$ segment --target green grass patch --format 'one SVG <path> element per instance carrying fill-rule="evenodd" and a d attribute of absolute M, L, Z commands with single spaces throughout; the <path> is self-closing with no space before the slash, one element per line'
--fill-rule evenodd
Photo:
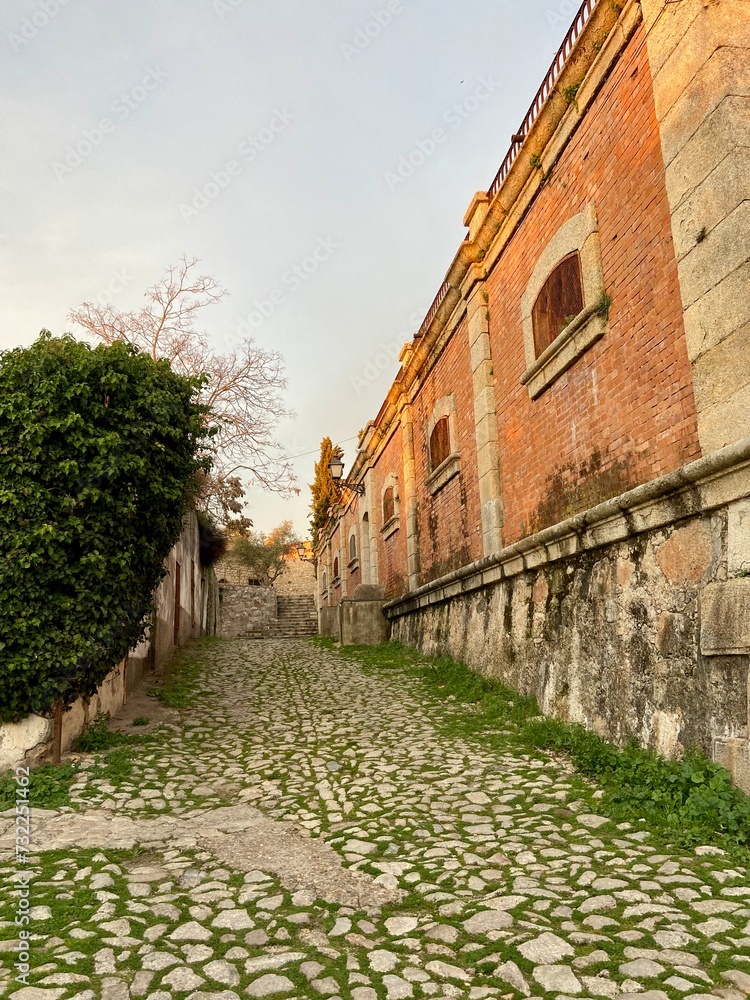
<path fill-rule="evenodd" d="M 309 642 L 315 647 L 332 651 L 336 649 L 337 645 L 333 638 L 325 636 L 314 636 L 309 638 Z"/>
<path fill-rule="evenodd" d="M 697 750 L 690 750 L 680 761 L 668 761 L 633 741 L 621 750 L 579 725 L 567 725 L 552 718 L 529 722 L 523 735 L 537 749 L 553 750 L 567 754 L 581 773 L 596 780 L 606 793 L 602 803 L 612 815 L 621 820 L 647 823 L 650 827 L 668 831 L 674 842 L 686 847 L 712 842 L 734 853 L 740 848 L 750 862 L 750 798 L 732 785 L 730 773 Z"/>
<path fill-rule="evenodd" d="M 0 779 L 0 812 L 16 806 L 17 800 L 36 808 L 54 809 L 66 805 L 70 805 L 70 789 L 77 772 L 77 768 L 72 762 L 59 765 L 47 765 L 31 771 L 29 776 L 28 797 L 22 800 L 18 799 L 19 786 L 12 771 Z"/>
<path fill-rule="evenodd" d="M 158 698 L 167 706 L 173 708 L 190 708 L 200 696 L 202 692 L 201 678 L 206 662 L 205 654 L 209 648 L 223 642 L 222 638 L 206 637 L 191 642 L 172 659 L 164 672 L 162 685 L 156 692 Z"/>
<path fill-rule="evenodd" d="M 629 822 L 647 828 L 678 848 L 691 848 L 699 844 L 713 844 L 722 848 L 734 859 L 744 864 L 750 863 L 750 797 L 732 785 L 730 773 L 697 750 L 691 750 L 679 761 L 669 761 L 633 742 L 621 749 L 581 726 L 541 717 L 535 698 L 522 697 L 497 680 L 481 676 L 463 664 L 444 658 L 429 658 L 396 642 L 377 646 L 341 648 L 342 658 L 356 660 L 367 670 L 399 670 L 424 682 L 431 696 L 457 708 L 446 712 L 438 722 L 443 731 L 456 738 L 479 738 L 484 745 L 500 749 L 512 745 L 527 752 L 552 752 L 567 754 L 580 774 L 597 782 L 604 794 L 594 808 L 620 822 Z"/>
<path fill-rule="evenodd" d="M 108 726 L 108 716 L 100 716 L 74 742 L 72 748 L 75 752 L 92 753 L 106 750 L 129 743 L 133 738 L 124 733 L 117 731 L 111 731 Z"/>

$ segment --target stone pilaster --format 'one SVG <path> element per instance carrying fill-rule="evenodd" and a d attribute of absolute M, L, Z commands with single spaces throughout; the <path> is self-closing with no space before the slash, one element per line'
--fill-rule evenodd
<path fill-rule="evenodd" d="M 473 386 L 474 411 L 477 451 L 477 469 L 480 499 L 484 556 L 500 551 L 502 546 L 503 507 L 502 503 L 497 412 L 495 398 L 495 384 L 489 334 L 489 317 L 486 291 L 483 282 L 477 280 L 470 288 L 467 295 L 467 315 Z"/>
<path fill-rule="evenodd" d="M 420 561 L 418 527 L 418 506 L 414 441 L 413 411 L 410 404 L 404 402 L 400 414 L 403 460 L 403 492 L 402 504 L 405 517 L 408 575 L 408 586 L 410 591 L 416 589 L 419 585 Z"/>
<path fill-rule="evenodd" d="M 710 453 L 745 436 L 750 425 L 750 0 L 686 0 L 668 4 L 663 0 L 642 0 L 669 198 L 683 304 L 688 353 L 692 364 L 700 442 L 704 453 Z"/>
<path fill-rule="evenodd" d="M 379 582 L 379 519 L 381 515 L 380 499 L 376 494 L 376 486 L 374 469 L 370 468 L 365 475 L 364 480 L 366 491 L 366 501 L 369 514 L 369 553 L 370 561 L 369 566 L 370 570 L 368 583 L 376 586 Z"/>

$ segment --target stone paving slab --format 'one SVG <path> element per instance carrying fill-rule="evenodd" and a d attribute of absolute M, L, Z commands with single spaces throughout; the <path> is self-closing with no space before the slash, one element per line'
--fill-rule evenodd
<path fill-rule="evenodd" d="M 209 646 L 194 706 L 163 722 L 155 742 L 128 749 L 115 763 L 87 757 L 73 791 L 77 812 L 36 813 L 33 832 L 32 940 L 33 970 L 28 987 L 12 982 L 15 898 L 8 837 L 10 817 L 0 817 L 0 995 L 23 1000 L 110 1000 L 186 998 L 310 997 L 394 1000 L 401 998 L 607 998 L 744 1000 L 750 993 L 750 886 L 745 869 L 734 868 L 716 847 L 685 854 L 661 851 L 648 832 L 598 816 L 580 779 L 559 761 L 523 754 L 510 739 L 504 751 L 451 737 L 441 720 L 462 708 L 438 701 L 400 670 L 366 672 L 357 663 L 303 641 L 235 641 Z"/>

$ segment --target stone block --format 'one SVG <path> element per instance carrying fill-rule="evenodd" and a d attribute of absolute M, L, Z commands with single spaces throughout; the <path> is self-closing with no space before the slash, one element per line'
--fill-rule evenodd
<path fill-rule="evenodd" d="M 666 171 L 666 183 L 670 204 L 677 207 L 716 170 L 732 149 L 750 146 L 750 100 L 746 97 L 732 95 L 724 99 L 688 142 L 672 162 Z"/>
<path fill-rule="evenodd" d="M 321 636 L 332 637 L 339 640 L 339 611 L 338 607 L 328 607 L 324 606 L 319 609 L 319 633 Z"/>
<path fill-rule="evenodd" d="M 731 577 L 743 572 L 750 572 L 750 499 L 746 499 L 730 505 L 728 509 L 728 546 L 727 550 L 728 566 L 728 571 Z"/>
<path fill-rule="evenodd" d="M 384 600 L 344 600 L 339 607 L 341 638 L 342 645 L 377 645 L 388 641 L 389 635 L 389 624 L 383 613 Z"/>
<path fill-rule="evenodd" d="M 722 737 L 714 740 L 713 751 L 713 759 L 731 773 L 735 785 L 743 791 L 750 795 L 750 740 L 742 738 L 734 738 Z"/>
<path fill-rule="evenodd" d="M 654 85 L 658 116 L 663 118 L 681 98 L 683 93 L 701 71 L 712 59 L 718 51 L 730 44 L 737 60 L 743 59 L 743 50 L 750 48 L 750 23 L 745 0 L 723 0 L 709 7 L 704 4 L 704 12 L 693 21 L 669 57 L 654 77 Z"/>
<path fill-rule="evenodd" d="M 706 521 L 693 521 L 683 527 L 677 527 L 665 542 L 660 545 L 657 551 L 657 561 L 664 575 L 670 583 L 681 585 L 698 583 L 711 566 L 714 554 L 714 542 L 710 524 Z"/>
<path fill-rule="evenodd" d="M 693 365 L 693 377 L 696 402 L 699 413 L 711 407 L 729 400 L 740 389 L 750 383 L 750 325 L 735 332 L 698 358 Z M 750 429 L 750 423 L 733 429 L 732 438 Z"/>
<path fill-rule="evenodd" d="M 702 591 L 700 597 L 700 641 L 701 651 L 705 656 L 738 655 L 750 655 L 750 578 L 737 578 L 729 581 L 709 584 Z"/>
<path fill-rule="evenodd" d="M 711 240 L 702 239 L 702 234 L 710 235 L 744 203 L 750 202 L 750 172 L 745 168 L 750 161 L 750 145 L 733 147 L 717 167 L 682 202 L 673 216 L 673 233 L 678 260 L 704 247 L 708 250 L 711 246 Z"/>
<path fill-rule="evenodd" d="M 696 132 L 705 119 L 717 108 L 724 98 L 730 95 L 750 96 L 750 67 L 746 49 L 726 46 L 717 50 L 686 86 L 681 98 L 662 121 L 662 142 L 665 164 L 669 164 Z"/>
<path fill-rule="evenodd" d="M 742 386 L 736 390 L 730 398 L 707 409 L 701 409 L 698 413 L 698 428 L 701 447 L 706 454 L 716 451 L 734 442 L 744 435 L 750 424 L 750 393 L 747 386 Z"/>
<path fill-rule="evenodd" d="M 750 286 L 750 263 L 746 263 L 732 273 L 693 304 L 684 314 L 686 341 L 690 360 L 695 361 L 699 356 L 707 351 L 737 330 L 748 325 L 750 318 L 750 303 L 747 291 Z M 741 430 L 737 438 L 744 436 Z"/>
<path fill-rule="evenodd" d="M 4 774 L 7 769 L 15 767 L 27 759 L 34 761 L 39 760 L 49 747 L 53 734 L 53 721 L 39 716 L 31 716 L 17 723 L 5 723 L 0 726 L 0 774 Z"/>
<path fill-rule="evenodd" d="M 750 260 L 750 241 L 747 236 L 750 231 L 750 201 L 743 201 L 731 214 L 720 222 L 704 241 L 696 245 L 682 260 L 679 271 L 684 308 L 688 308 L 728 276 Z"/>

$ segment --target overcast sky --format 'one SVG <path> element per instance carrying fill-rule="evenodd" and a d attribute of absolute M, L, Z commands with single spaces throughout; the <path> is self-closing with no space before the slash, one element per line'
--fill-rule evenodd
<path fill-rule="evenodd" d="M 84 300 L 110 301 L 121 309 L 139 308 L 144 290 L 183 255 L 193 256 L 232 293 L 222 304 L 204 312 L 205 328 L 218 345 L 232 345 L 243 320 L 251 320 L 258 342 L 285 355 L 289 382 L 288 402 L 299 418 L 279 427 L 279 439 L 294 462 L 302 492 L 292 501 L 251 490 L 249 514 L 263 531 L 289 517 L 306 534 L 312 466 L 322 436 L 343 442 L 348 462 L 355 454 L 354 435 L 375 415 L 397 369 L 396 354 L 419 326 L 464 235 L 462 217 L 475 191 L 488 187 L 574 13 L 572 0 L 150 0 L 143 4 L 109 0 L 3 0 L 0 16 L 0 276 L 0 349 L 31 343 L 43 326 L 58 334 L 70 329 L 66 313 Z M 421 146 L 424 162 L 407 179 L 403 159 Z"/>

